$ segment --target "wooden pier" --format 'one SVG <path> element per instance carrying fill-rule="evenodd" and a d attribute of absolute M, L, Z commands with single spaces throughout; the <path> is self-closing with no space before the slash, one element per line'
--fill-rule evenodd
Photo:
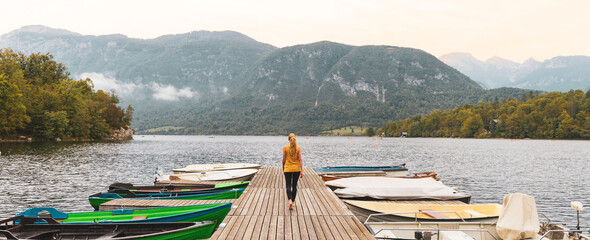
<path fill-rule="evenodd" d="M 219 229 L 218 228 L 210 239 L 275 239 L 279 240 L 318 239 L 375 239 L 356 217 L 349 211 L 345 205 L 324 183 L 315 171 L 311 168 L 304 168 L 303 178 L 299 180 L 295 209 L 289 211 L 286 196 L 284 175 L 279 167 L 264 167 L 257 173 L 239 199 L 231 200 L 233 204 L 232 208 Z M 172 203 L 158 202 L 162 200 L 132 200 L 116 199 L 101 205 L 101 209 L 110 209 L 124 207 L 133 207 L 160 206 L 167 204 L 185 205 L 218 202 L 221 200 L 210 201 L 194 200 L 180 201 L 176 200 Z"/>

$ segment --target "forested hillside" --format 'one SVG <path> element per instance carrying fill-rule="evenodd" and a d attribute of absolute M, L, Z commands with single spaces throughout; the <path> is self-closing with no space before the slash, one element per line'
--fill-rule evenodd
<path fill-rule="evenodd" d="M 555 92 L 539 95 L 531 94 L 525 95 L 518 99 L 511 99 L 481 103 L 474 105 L 465 105 L 452 110 L 439 111 L 423 116 L 415 116 L 401 121 L 390 122 L 377 132 L 384 132 L 386 136 L 401 136 L 402 132 L 406 132 L 409 137 L 436 137 L 519 138 L 586 139 L 590 138 L 590 91 L 572 90 L 566 93 Z"/>
<path fill-rule="evenodd" d="M 354 46 L 330 42 L 321 42 L 279 48 L 259 42 L 240 33 L 228 31 L 220 32 L 199 31 L 182 34 L 164 36 L 153 39 L 133 39 L 122 35 L 90 36 L 42 26 L 28 26 L 0 36 L 0 46 L 27 53 L 51 53 L 56 59 L 64 63 L 76 78 L 90 77 L 96 85 L 108 92 L 113 88 L 120 98 L 122 107 L 131 104 L 135 108 L 133 126 L 139 133 L 162 134 L 225 134 L 274 135 L 292 132 L 307 135 L 315 135 L 325 131 L 349 126 L 372 127 L 381 126 L 391 120 L 400 120 L 410 116 L 489 100 L 516 97 L 525 94 L 528 90 L 506 88 L 502 89 L 485 90 L 469 78 L 422 50 L 392 46 Z"/>
<path fill-rule="evenodd" d="M 129 105 L 125 111 L 116 105 L 120 102 L 115 94 L 93 89 L 91 79 L 75 80 L 69 77 L 69 73 L 64 65 L 53 60 L 51 55 L 39 54 L 26 55 L 5 49 L 0 51 L 0 139 L 18 139 L 21 135 L 34 140 L 73 139 L 83 140 L 94 139 L 102 139 L 111 135 L 116 131 L 123 131 L 129 128 L 132 118 L 133 108 Z"/>

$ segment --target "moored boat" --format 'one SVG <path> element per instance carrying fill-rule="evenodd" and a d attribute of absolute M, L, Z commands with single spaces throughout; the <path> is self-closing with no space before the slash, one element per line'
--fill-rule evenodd
<path fill-rule="evenodd" d="M 215 228 L 215 221 L 190 222 L 143 223 L 89 223 L 61 224 L 50 218 L 27 218 L 23 216 L 18 216 L 12 218 L 0 221 L 0 237 L 3 236 L 9 239 L 110 239 L 114 240 L 141 239 L 205 239 L 210 238 Z M 35 221 L 45 221 L 50 223 L 44 224 L 34 224 Z M 14 222 L 18 220 L 18 225 Z M 12 222 L 12 224 L 7 223 Z"/>
<path fill-rule="evenodd" d="M 407 222 L 391 222 L 371 221 L 369 222 L 365 222 L 365 225 L 374 236 L 377 239 L 411 240 L 416 239 L 460 239 L 483 240 L 497 240 L 501 239 L 496 231 L 496 224 L 492 222 L 463 222 L 459 221 L 449 222 L 421 222 L 417 221 Z"/>
<path fill-rule="evenodd" d="M 386 176 L 385 172 L 381 171 L 371 171 L 369 172 L 335 172 L 328 174 L 320 174 L 320 178 L 321 177 L 323 181 L 330 181 L 339 179 L 344 178 L 352 177 L 375 176 Z M 406 176 L 392 176 L 390 177 L 409 178 L 426 178 L 430 177 L 438 181 L 437 173 L 433 172 L 420 172 L 418 173 L 414 173 L 410 175 Z"/>
<path fill-rule="evenodd" d="M 89 196 L 88 198 L 90 203 L 95 210 L 99 209 L 100 204 L 110 201 L 114 199 L 130 198 L 135 199 L 156 199 L 179 200 L 214 200 L 233 199 L 237 199 L 244 191 L 243 187 L 238 189 L 220 190 L 214 190 L 196 194 L 190 194 L 182 195 L 184 194 L 166 193 L 142 194 L 132 194 L 102 193 L 97 193 Z"/>
<path fill-rule="evenodd" d="M 109 186 L 109 192 L 118 190 L 122 189 L 126 189 L 137 194 L 138 193 L 166 193 L 187 192 L 191 192 L 213 190 L 223 190 L 237 188 L 246 188 L 250 182 L 245 181 L 243 182 L 232 182 L 212 184 L 205 184 L 183 185 L 176 185 L 172 184 L 164 185 L 154 185 L 136 186 L 132 184 L 126 183 L 114 183 Z"/>
<path fill-rule="evenodd" d="M 238 169 L 236 170 L 214 171 L 210 172 L 190 173 L 179 174 L 165 175 L 157 177 L 155 184 L 158 185 L 166 184 L 189 183 L 197 183 L 201 181 L 248 181 L 259 171 L 255 169 Z"/>
<path fill-rule="evenodd" d="M 189 165 L 183 168 L 173 169 L 174 174 L 191 173 L 198 172 L 221 171 L 227 170 L 246 169 L 260 169 L 261 166 L 259 164 L 243 163 L 221 163 L 219 164 L 195 164 Z"/>
<path fill-rule="evenodd" d="M 349 208 L 361 221 L 365 221 L 369 215 L 373 214 L 372 220 L 377 221 L 406 222 L 412 221 L 429 222 L 448 222 L 453 221 L 476 222 L 497 222 L 502 206 L 498 204 L 442 204 L 411 204 L 391 202 L 374 201 L 343 200 Z"/>
<path fill-rule="evenodd" d="M 314 168 L 315 171 L 321 174 L 326 174 L 346 172 L 371 172 L 380 171 L 384 172 L 388 176 L 406 176 L 409 170 L 405 166 L 405 164 L 399 164 L 401 165 L 383 166 L 333 166 Z"/>
<path fill-rule="evenodd" d="M 445 185 L 443 183 L 432 178 L 402 178 L 380 177 L 354 177 L 350 178 L 346 178 L 325 182 L 325 184 L 331 188 L 338 197 L 343 198 L 361 200 L 369 200 L 373 199 L 382 200 L 459 200 L 466 203 L 470 203 L 471 194 L 458 192 L 456 189 Z"/>
<path fill-rule="evenodd" d="M 187 222 L 210 221 L 217 221 L 215 228 L 218 227 L 228 213 L 231 207 L 231 203 L 217 203 L 215 204 L 208 204 L 181 206 L 148 208 L 126 209 L 103 211 L 81 212 L 61 212 L 54 208 L 34 208 L 28 209 L 18 214 L 27 217 L 50 217 L 60 223 L 122 223 L 169 222 Z"/>

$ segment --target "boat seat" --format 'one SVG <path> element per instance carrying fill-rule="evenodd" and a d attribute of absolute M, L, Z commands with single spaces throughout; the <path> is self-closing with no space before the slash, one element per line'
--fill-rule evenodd
<path fill-rule="evenodd" d="M 435 211 L 431 209 L 421 209 L 418 211 L 430 217 L 438 219 L 449 219 L 450 217 L 441 213 Z"/>
<path fill-rule="evenodd" d="M 135 216 L 130 220 L 140 220 L 145 219 L 148 217 L 146 216 Z"/>
<path fill-rule="evenodd" d="M 474 210 L 472 210 L 466 209 L 468 210 L 463 210 L 463 212 L 464 212 L 471 215 L 473 217 L 479 218 L 480 217 L 488 217 L 488 215 L 486 215 Z"/>
<path fill-rule="evenodd" d="M 123 230 L 119 229 L 119 230 L 114 231 L 110 233 L 105 234 L 99 237 L 107 239 L 116 237 L 122 233 L 123 233 Z"/>

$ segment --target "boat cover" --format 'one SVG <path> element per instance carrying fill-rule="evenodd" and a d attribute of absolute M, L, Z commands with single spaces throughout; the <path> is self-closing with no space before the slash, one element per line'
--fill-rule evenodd
<path fill-rule="evenodd" d="M 505 195 L 502 209 L 496 226 L 496 230 L 501 239 L 508 240 L 515 240 L 535 237 L 539 231 L 540 225 L 534 197 L 532 196 L 520 193 L 514 193 Z"/>
<path fill-rule="evenodd" d="M 326 182 L 326 185 L 337 188 L 334 192 L 341 198 L 363 198 L 367 197 L 377 199 L 400 200 L 417 200 L 422 199 L 449 200 L 467 198 L 472 194 L 464 193 L 460 193 L 455 189 L 447 186 L 440 182 L 432 178 L 401 178 L 379 177 L 352 177 L 350 178 L 344 178 Z"/>

